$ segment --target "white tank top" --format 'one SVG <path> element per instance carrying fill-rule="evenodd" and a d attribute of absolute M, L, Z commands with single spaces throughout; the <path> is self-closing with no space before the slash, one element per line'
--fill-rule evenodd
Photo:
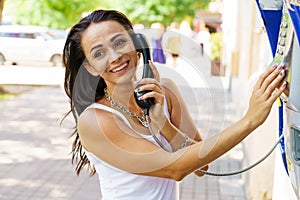
<path fill-rule="evenodd" d="M 85 151 L 88 158 L 93 165 L 94 165 L 98 175 L 102 197 L 102 200 L 131 200 L 135 199 L 148 200 L 174 200 L 179 199 L 178 188 L 177 182 L 175 180 L 163 178 L 147 176 L 132 174 L 125 171 L 119 169 L 105 162 L 96 156 L 91 152 Z M 132 128 L 129 122 L 122 113 L 114 109 L 101 104 L 95 103 L 86 108 L 95 108 L 105 110 L 113 113 L 119 116 L 128 126 Z M 171 150 L 171 147 L 167 141 L 160 133 L 155 134 L 165 147 Z M 140 134 L 142 137 L 155 144 L 158 145 L 151 135 Z M 166 105 L 165 107 L 165 111 L 168 117 L 170 117 Z"/>

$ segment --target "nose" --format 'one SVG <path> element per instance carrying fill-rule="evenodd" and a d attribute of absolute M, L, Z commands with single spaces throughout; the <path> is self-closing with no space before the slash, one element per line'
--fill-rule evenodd
<path fill-rule="evenodd" d="M 122 56 L 120 52 L 119 52 L 114 49 L 110 49 L 110 58 L 109 62 L 111 63 L 119 61 L 120 57 Z"/>

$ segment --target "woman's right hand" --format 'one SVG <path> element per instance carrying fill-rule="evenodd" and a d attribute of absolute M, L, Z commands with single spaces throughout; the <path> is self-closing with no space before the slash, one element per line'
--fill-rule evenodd
<path fill-rule="evenodd" d="M 256 128 L 264 122 L 269 114 L 272 106 L 278 97 L 280 96 L 287 86 L 287 82 L 283 80 L 285 76 L 285 72 L 282 66 L 273 66 L 266 70 L 260 77 L 253 89 L 252 95 L 250 99 L 248 111 L 244 117 L 249 119 L 250 123 Z"/>
<path fill-rule="evenodd" d="M 141 100 L 143 100 L 149 98 L 154 98 L 155 100 L 155 104 L 151 107 L 150 112 L 151 122 L 154 124 L 158 131 L 162 129 L 167 119 L 167 118 L 164 113 L 164 108 L 165 90 L 162 86 L 160 82 L 160 75 L 157 69 L 154 64 L 150 59 L 149 61 L 149 65 L 153 73 L 154 77 L 155 78 L 144 78 L 139 81 L 135 84 L 140 85 L 139 90 L 142 91 L 147 91 L 145 90 L 151 91 L 146 93 L 141 97 L 140 96 Z"/>

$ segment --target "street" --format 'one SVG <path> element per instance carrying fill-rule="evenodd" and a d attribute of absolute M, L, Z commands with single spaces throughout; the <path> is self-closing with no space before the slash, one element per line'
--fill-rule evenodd
<path fill-rule="evenodd" d="M 19 84 L 28 85 L 61 85 L 63 82 L 64 72 L 64 68 L 60 67 L 55 67 L 50 64 L 46 63 L 37 63 L 31 62 L 33 63 L 27 63 L 23 65 L 11 65 L 7 64 L 2 66 L 0 66 L 0 84 L 8 84 L 21 85 Z"/>

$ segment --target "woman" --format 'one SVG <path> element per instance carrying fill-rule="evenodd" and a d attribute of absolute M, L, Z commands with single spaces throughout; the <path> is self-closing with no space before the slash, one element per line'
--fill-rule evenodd
<path fill-rule="evenodd" d="M 154 32 L 152 36 L 151 35 L 152 53 L 152 58 L 153 62 L 157 62 L 159 63 L 166 64 L 166 59 L 162 45 L 162 39 L 165 29 L 164 25 L 158 22 L 151 24 L 151 28 Z"/>
<path fill-rule="evenodd" d="M 175 183 L 199 168 L 207 169 L 207 165 L 232 148 L 240 142 L 256 128 L 264 122 L 270 111 L 272 105 L 286 87 L 286 83 L 280 85 L 284 76 L 280 74 L 282 67 L 268 69 L 259 79 L 253 91 L 248 110 L 244 117 L 236 123 L 213 137 L 203 140 L 194 124 L 176 85 L 170 80 L 164 79 L 160 80 L 159 74 L 151 60 L 150 65 L 155 77 L 136 80 L 136 71 L 140 54 L 135 49 L 131 38 L 133 33 L 131 22 L 122 14 L 116 11 L 108 10 L 97 10 L 84 18 L 70 30 L 64 50 L 63 61 L 66 68 L 65 83 L 65 90 L 70 99 L 71 109 L 77 125 L 74 132 L 75 138 L 72 151 L 73 155 L 73 162 L 77 161 L 77 175 L 86 166 L 90 166 L 92 173 L 98 172 L 103 199 L 176 199 L 177 191 Z M 151 91 L 142 96 L 141 99 L 154 98 L 155 103 L 150 109 L 150 125 L 166 150 L 162 149 L 152 137 L 147 125 L 143 111 L 137 104 L 134 98 L 133 92 L 137 85 L 142 85 L 138 90 L 143 91 Z"/>
<path fill-rule="evenodd" d="M 177 64 L 177 60 L 179 56 L 182 43 L 182 36 L 180 32 L 179 31 L 179 24 L 176 22 L 172 22 L 170 26 L 166 32 L 164 33 L 162 41 L 163 41 L 162 47 L 170 53 L 171 53 L 173 65 L 174 70 L 175 69 Z"/>

